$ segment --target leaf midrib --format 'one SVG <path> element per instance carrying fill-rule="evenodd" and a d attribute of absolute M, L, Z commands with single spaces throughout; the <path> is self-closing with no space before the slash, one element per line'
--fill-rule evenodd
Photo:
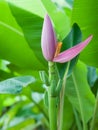
<path fill-rule="evenodd" d="M 7 24 L 4 22 L 0 21 L 0 25 L 5 27 L 6 28 L 7 28 L 21 36 L 24 37 L 23 33 L 18 30 L 17 29 L 13 27 L 8 24 Z"/>

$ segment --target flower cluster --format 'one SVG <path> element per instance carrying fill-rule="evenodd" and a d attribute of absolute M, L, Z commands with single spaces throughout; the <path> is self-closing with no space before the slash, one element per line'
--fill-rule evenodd
<path fill-rule="evenodd" d="M 56 36 L 53 28 L 52 23 L 48 15 L 46 15 L 44 19 L 43 27 L 42 31 L 41 44 L 43 55 L 47 61 L 57 62 L 62 63 L 69 61 L 78 55 L 88 44 L 91 40 L 92 39 L 92 35 L 90 36 L 84 41 L 80 43 L 75 46 L 70 48 L 71 49 L 65 50 L 66 51 L 60 53 L 60 50 L 62 46 L 62 42 L 57 42 Z"/>

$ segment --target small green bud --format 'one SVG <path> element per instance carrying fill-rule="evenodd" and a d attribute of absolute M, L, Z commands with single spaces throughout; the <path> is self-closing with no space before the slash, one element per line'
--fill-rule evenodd
<path fill-rule="evenodd" d="M 45 85 L 49 86 L 50 85 L 48 77 L 45 71 L 41 71 L 39 72 L 41 80 Z"/>

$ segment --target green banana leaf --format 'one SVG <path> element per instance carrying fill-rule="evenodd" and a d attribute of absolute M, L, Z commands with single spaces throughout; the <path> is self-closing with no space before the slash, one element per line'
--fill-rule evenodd
<path fill-rule="evenodd" d="M 93 94 L 90 89 L 90 86 L 88 85 L 87 78 L 87 69 L 84 63 L 83 63 L 79 61 L 75 67 L 74 68 L 72 75 L 68 78 L 66 86 L 66 90 L 65 91 L 68 98 L 72 104 L 75 109 L 79 112 L 81 116 L 81 120 L 82 120 L 84 124 L 86 124 L 92 116 L 95 102 L 95 98 Z"/>
<path fill-rule="evenodd" d="M 79 0 L 74 0 L 74 4 L 72 14 L 72 25 L 74 22 L 77 23 L 79 25 L 83 33 L 83 39 L 87 38 L 88 36 L 92 34 L 93 36 L 93 38 L 91 42 L 84 50 L 81 54 L 80 57 L 81 60 L 83 61 L 87 64 L 93 66 L 98 67 L 98 62 L 97 58 L 98 52 L 98 42 L 97 44 L 98 38 L 98 16 L 97 18 L 98 10 L 98 1 L 96 0 L 85 0 L 77 1 Z"/>

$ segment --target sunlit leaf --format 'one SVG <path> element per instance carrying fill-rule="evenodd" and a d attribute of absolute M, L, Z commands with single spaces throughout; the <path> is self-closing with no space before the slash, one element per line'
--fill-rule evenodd
<path fill-rule="evenodd" d="M 20 27 L 19 27 L 11 13 L 9 8 L 7 4 L 4 0 L 1 0 L 0 3 L 0 58 L 5 59 L 21 67 L 28 68 L 37 69 L 43 67 L 41 68 L 45 68 L 43 66 L 38 60 L 35 56 L 35 55 L 28 45 L 25 39 L 22 31 Z"/>
<path fill-rule="evenodd" d="M 70 22 L 68 16 L 67 17 L 66 12 L 65 14 L 63 9 L 60 10 L 60 8 L 57 8 L 55 4 L 50 0 L 41 0 L 43 4 L 44 7 L 51 18 L 53 20 L 54 26 L 59 38 L 60 38 L 60 40 L 64 38 L 65 38 L 65 37 L 68 33 L 70 30 Z"/>

